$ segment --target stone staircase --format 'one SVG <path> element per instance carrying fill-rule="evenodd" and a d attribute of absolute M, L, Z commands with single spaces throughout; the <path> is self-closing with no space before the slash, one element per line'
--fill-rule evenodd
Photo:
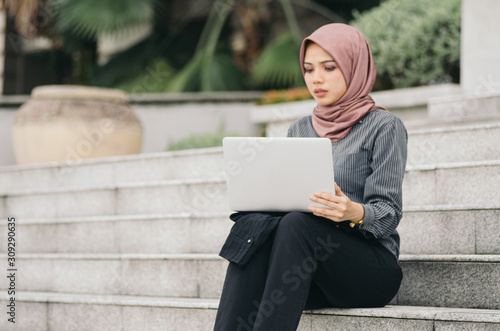
<path fill-rule="evenodd" d="M 0 215 L 4 221 L 9 217 L 16 217 L 16 325 L 7 322 L 8 315 L 1 313 L 0 330 L 212 330 L 227 263 L 217 255 L 232 224 L 227 207 L 221 148 L 129 156 L 64 163 L 0 168 Z M 405 276 L 401 289 L 390 306 L 373 309 L 328 309 L 304 312 L 298 330 L 500 330 L 500 184 L 500 121 L 492 123 L 449 125 L 438 128 L 410 130 L 408 165 L 404 186 L 404 218 L 399 228 L 402 239 L 401 260 Z M 0 263 L 7 269 L 6 221 L 0 224 Z M 6 307 L 8 282 L 4 280 L 0 284 L 1 307 Z"/>

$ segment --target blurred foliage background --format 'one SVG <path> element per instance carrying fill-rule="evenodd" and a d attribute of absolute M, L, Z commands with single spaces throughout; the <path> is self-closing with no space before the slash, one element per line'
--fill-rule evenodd
<path fill-rule="evenodd" d="M 453 82 L 458 83 L 460 74 L 460 37 L 461 15 L 461 0 L 441 0 L 438 7 L 435 1 L 431 0 L 405 1 L 397 0 L 386 0 L 378 7 L 366 12 L 354 12 L 354 20 L 349 22 L 363 32 L 370 44 L 378 72 L 377 89 L 384 89 L 397 88 Z"/>
<path fill-rule="evenodd" d="M 430 0 L 214 0 L 174 0 L 170 1 L 152 0 L 1 0 L 8 12 L 13 33 L 8 38 L 12 45 L 41 36 L 49 40 L 50 49 L 29 53 L 30 57 L 38 57 L 47 72 L 57 72 L 56 83 L 79 84 L 121 88 L 132 93 L 149 93 L 201 91 L 262 90 L 295 88 L 304 86 L 298 60 L 298 53 L 301 40 L 321 25 L 333 22 L 349 23 L 359 28 L 370 42 L 379 74 L 376 89 L 384 89 L 458 81 L 460 37 L 460 0 L 442 0 L 438 5 Z M 104 35 L 123 37 L 144 25 L 150 26 L 147 34 L 140 40 L 103 61 L 99 61 L 99 42 Z"/>

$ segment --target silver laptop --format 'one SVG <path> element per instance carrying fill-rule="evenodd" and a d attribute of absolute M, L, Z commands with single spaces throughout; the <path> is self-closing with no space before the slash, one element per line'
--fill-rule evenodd
<path fill-rule="evenodd" d="M 223 141 L 224 160 L 226 175 L 229 205 L 230 209 L 236 211 L 307 211 L 309 205 L 318 205 L 324 207 L 309 200 L 310 196 L 318 191 L 334 193 L 334 179 L 331 141 L 327 138 L 267 138 L 245 137 L 225 137 Z"/>

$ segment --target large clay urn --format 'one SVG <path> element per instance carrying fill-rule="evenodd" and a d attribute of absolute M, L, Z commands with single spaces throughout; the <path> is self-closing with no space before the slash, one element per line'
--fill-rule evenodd
<path fill-rule="evenodd" d="M 127 102 L 127 94 L 120 90 L 77 86 L 55 85 L 53 86 L 41 86 L 34 89 L 29 100 L 20 107 L 14 119 L 13 134 L 14 153 L 18 164 L 37 163 L 56 161 L 74 162 L 84 159 L 140 153 L 142 141 L 142 126 L 138 119 Z"/>

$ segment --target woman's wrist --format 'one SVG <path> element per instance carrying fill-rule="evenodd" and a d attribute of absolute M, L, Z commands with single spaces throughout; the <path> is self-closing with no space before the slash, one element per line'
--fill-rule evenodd
<path fill-rule="evenodd" d="M 364 208 L 362 204 L 355 202 L 353 202 L 354 211 L 353 216 L 351 219 L 352 222 L 357 222 L 364 219 Z"/>
<path fill-rule="evenodd" d="M 350 224 L 349 224 L 351 228 L 354 228 L 356 224 L 361 225 L 363 222 L 364 213 L 364 209 L 363 205 L 355 202 L 353 202 L 354 211 L 354 215 L 351 220 Z"/>

